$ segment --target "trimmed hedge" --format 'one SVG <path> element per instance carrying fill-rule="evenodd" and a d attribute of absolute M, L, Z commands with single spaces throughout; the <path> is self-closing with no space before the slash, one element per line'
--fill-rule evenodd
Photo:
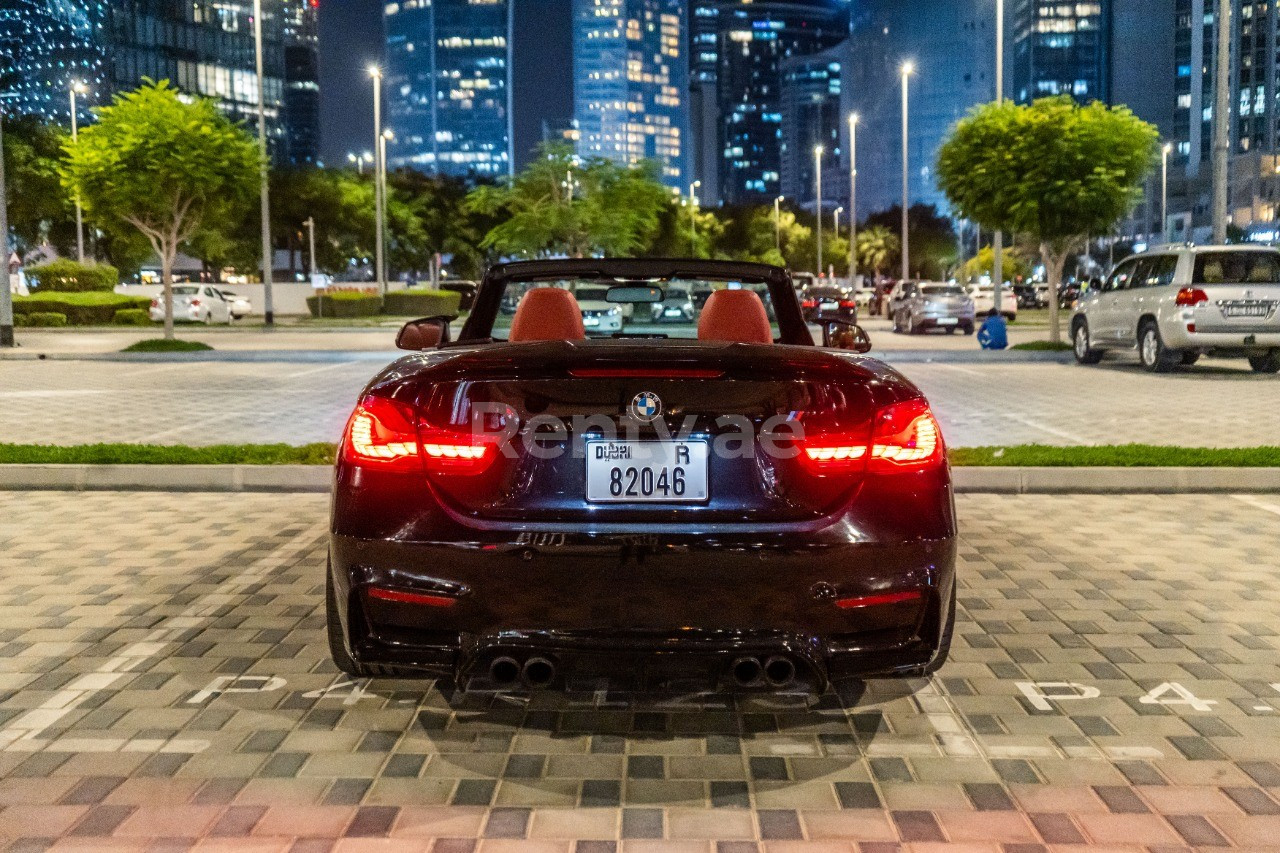
<path fill-rule="evenodd" d="M 151 325 L 151 321 L 148 309 L 136 308 L 117 309 L 113 316 L 112 323 L 118 325 L 147 326 Z"/>
<path fill-rule="evenodd" d="M 62 292 L 13 297 L 14 316 L 38 313 L 60 313 L 65 315 L 69 325 L 91 325 L 112 323 L 116 312 L 123 309 L 148 309 L 151 298 L 127 296 L 113 293 L 91 292 L 72 293 Z"/>
<path fill-rule="evenodd" d="M 416 317 L 447 316 L 458 316 L 461 297 L 459 292 L 427 289 L 399 291 L 388 293 L 384 299 L 383 313 L 390 315 L 412 316 Z"/>
<path fill-rule="evenodd" d="M 29 327 L 62 327 L 68 325 L 68 319 L 65 313 L 51 312 L 33 312 L 21 315 L 15 314 L 14 320 L 16 326 Z"/>
<path fill-rule="evenodd" d="M 59 259 L 27 270 L 27 276 L 43 291 L 72 292 L 111 292 L 119 281 L 119 274 L 117 269 L 111 265 L 94 263 L 83 264 L 67 259 Z"/>
<path fill-rule="evenodd" d="M 320 317 L 323 309 L 323 317 L 342 318 L 372 317 L 380 313 L 382 306 L 382 297 L 376 294 L 353 291 L 339 291 L 334 293 L 329 293 L 307 297 L 306 301 L 312 317 Z"/>

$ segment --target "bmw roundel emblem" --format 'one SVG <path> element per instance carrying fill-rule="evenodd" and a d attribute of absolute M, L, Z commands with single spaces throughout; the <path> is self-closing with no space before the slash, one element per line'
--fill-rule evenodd
<path fill-rule="evenodd" d="M 661 400 L 655 393 L 646 391 L 636 395 L 630 403 L 630 413 L 632 417 L 642 422 L 648 423 L 657 419 L 663 412 L 663 405 Z"/>

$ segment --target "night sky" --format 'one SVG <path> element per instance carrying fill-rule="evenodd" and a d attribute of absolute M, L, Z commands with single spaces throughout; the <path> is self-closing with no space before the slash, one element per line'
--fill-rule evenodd
<path fill-rule="evenodd" d="M 347 151 L 371 150 L 373 135 L 371 85 L 365 69 L 382 58 L 382 0 L 320 0 L 322 158 L 329 166 L 345 163 Z M 518 163 L 524 162 L 541 137 L 544 120 L 555 130 L 566 126 L 572 114 L 572 88 L 570 18 L 571 0 L 516 0 L 514 52 L 515 139 Z"/>

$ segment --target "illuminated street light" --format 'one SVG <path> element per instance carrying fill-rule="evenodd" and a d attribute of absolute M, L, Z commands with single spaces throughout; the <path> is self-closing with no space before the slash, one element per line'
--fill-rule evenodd
<path fill-rule="evenodd" d="M 264 290 L 264 324 L 267 329 L 272 328 L 274 320 L 272 282 L 274 256 L 270 227 L 269 169 L 267 146 L 265 108 L 265 83 L 262 25 L 262 0 L 254 0 L 253 14 L 257 91 L 257 114 L 259 153 L 262 271 Z"/>
<path fill-rule="evenodd" d="M 72 80 L 69 86 L 71 125 L 71 134 L 73 143 L 77 141 L 78 137 L 77 95 L 87 93 L 88 88 L 82 81 Z M 82 205 L 78 194 L 74 201 L 75 210 L 76 228 L 77 259 L 79 263 L 84 264 L 84 245 L 83 234 Z"/>
<path fill-rule="evenodd" d="M 857 226 L 857 188 L 856 179 L 857 175 L 856 156 L 857 152 L 856 141 L 856 129 L 860 119 L 858 113 L 851 113 L 849 117 L 850 145 L 850 238 L 849 273 L 850 287 L 857 289 L 857 255 L 856 248 Z"/>
<path fill-rule="evenodd" d="M 1165 143 L 1162 148 L 1162 175 L 1161 208 L 1162 242 L 1168 242 L 1168 217 L 1167 213 L 1168 193 L 1168 160 L 1173 146 L 1169 143 Z"/>
<path fill-rule="evenodd" d="M 909 277 L 910 264 L 909 259 L 908 210 L 909 187 L 908 168 L 909 168 L 908 133 L 909 126 L 908 119 L 909 110 L 908 103 L 908 80 L 915 70 L 914 62 L 908 61 L 901 66 L 902 90 L 902 189 L 901 244 L 902 269 L 901 280 L 906 281 Z"/>
<path fill-rule="evenodd" d="M 823 145 L 815 145 L 814 152 L 816 169 L 815 173 L 816 191 L 816 216 L 817 224 L 816 237 L 817 259 L 817 275 L 821 277 L 823 268 L 822 215 L 823 200 L 822 183 L 822 158 L 824 151 Z"/>
<path fill-rule="evenodd" d="M 690 226 L 690 256 L 695 258 L 697 254 L 696 243 L 696 217 L 699 201 L 696 191 L 701 185 L 701 180 L 695 180 L 689 186 Z"/>
<path fill-rule="evenodd" d="M 775 247 L 780 256 L 781 253 L 781 237 L 780 214 L 780 203 L 785 200 L 785 196 L 780 195 L 775 198 L 774 203 L 775 235 Z"/>
<path fill-rule="evenodd" d="M 373 108 L 376 151 L 378 155 L 374 160 L 375 179 L 375 271 L 379 292 L 385 296 L 386 286 L 384 248 L 384 209 L 383 186 L 380 178 L 382 171 L 381 153 L 384 149 L 381 114 L 381 95 L 382 70 L 376 65 L 371 65 L 367 71 L 373 82 Z"/>

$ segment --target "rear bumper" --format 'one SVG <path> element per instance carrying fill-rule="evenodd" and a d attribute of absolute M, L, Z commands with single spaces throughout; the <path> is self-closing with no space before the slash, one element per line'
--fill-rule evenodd
<path fill-rule="evenodd" d="M 360 663 L 392 665 L 430 676 L 453 677 L 460 684 L 487 675 L 490 662 L 501 655 L 523 660 L 535 655 L 551 658 L 563 683 L 602 676 L 649 683 L 657 676 L 723 684 L 734 661 L 744 656 L 783 655 L 795 663 L 799 680 L 819 690 L 832 678 L 921 674 L 938 656 L 954 583 L 955 541 L 951 538 L 891 545 L 845 544 L 819 546 L 787 536 L 758 536 L 731 541 L 648 535 L 512 534 L 509 543 L 443 544 L 370 541 L 335 534 L 331 540 L 331 565 L 348 652 Z M 448 607 L 392 602 L 370 597 L 372 587 L 444 596 L 453 601 Z M 919 592 L 916 599 L 842 610 L 835 600 L 903 590 Z"/>
<path fill-rule="evenodd" d="M 1185 323 L 1177 323 L 1170 328 L 1162 325 L 1161 334 L 1166 346 L 1176 349 L 1222 350 L 1255 353 L 1262 353 L 1275 348 L 1280 348 L 1280 330 L 1272 328 L 1257 331 L 1242 327 L 1234 328 L 1229 331 L 1206 331 L 1188 332 Z"/>

